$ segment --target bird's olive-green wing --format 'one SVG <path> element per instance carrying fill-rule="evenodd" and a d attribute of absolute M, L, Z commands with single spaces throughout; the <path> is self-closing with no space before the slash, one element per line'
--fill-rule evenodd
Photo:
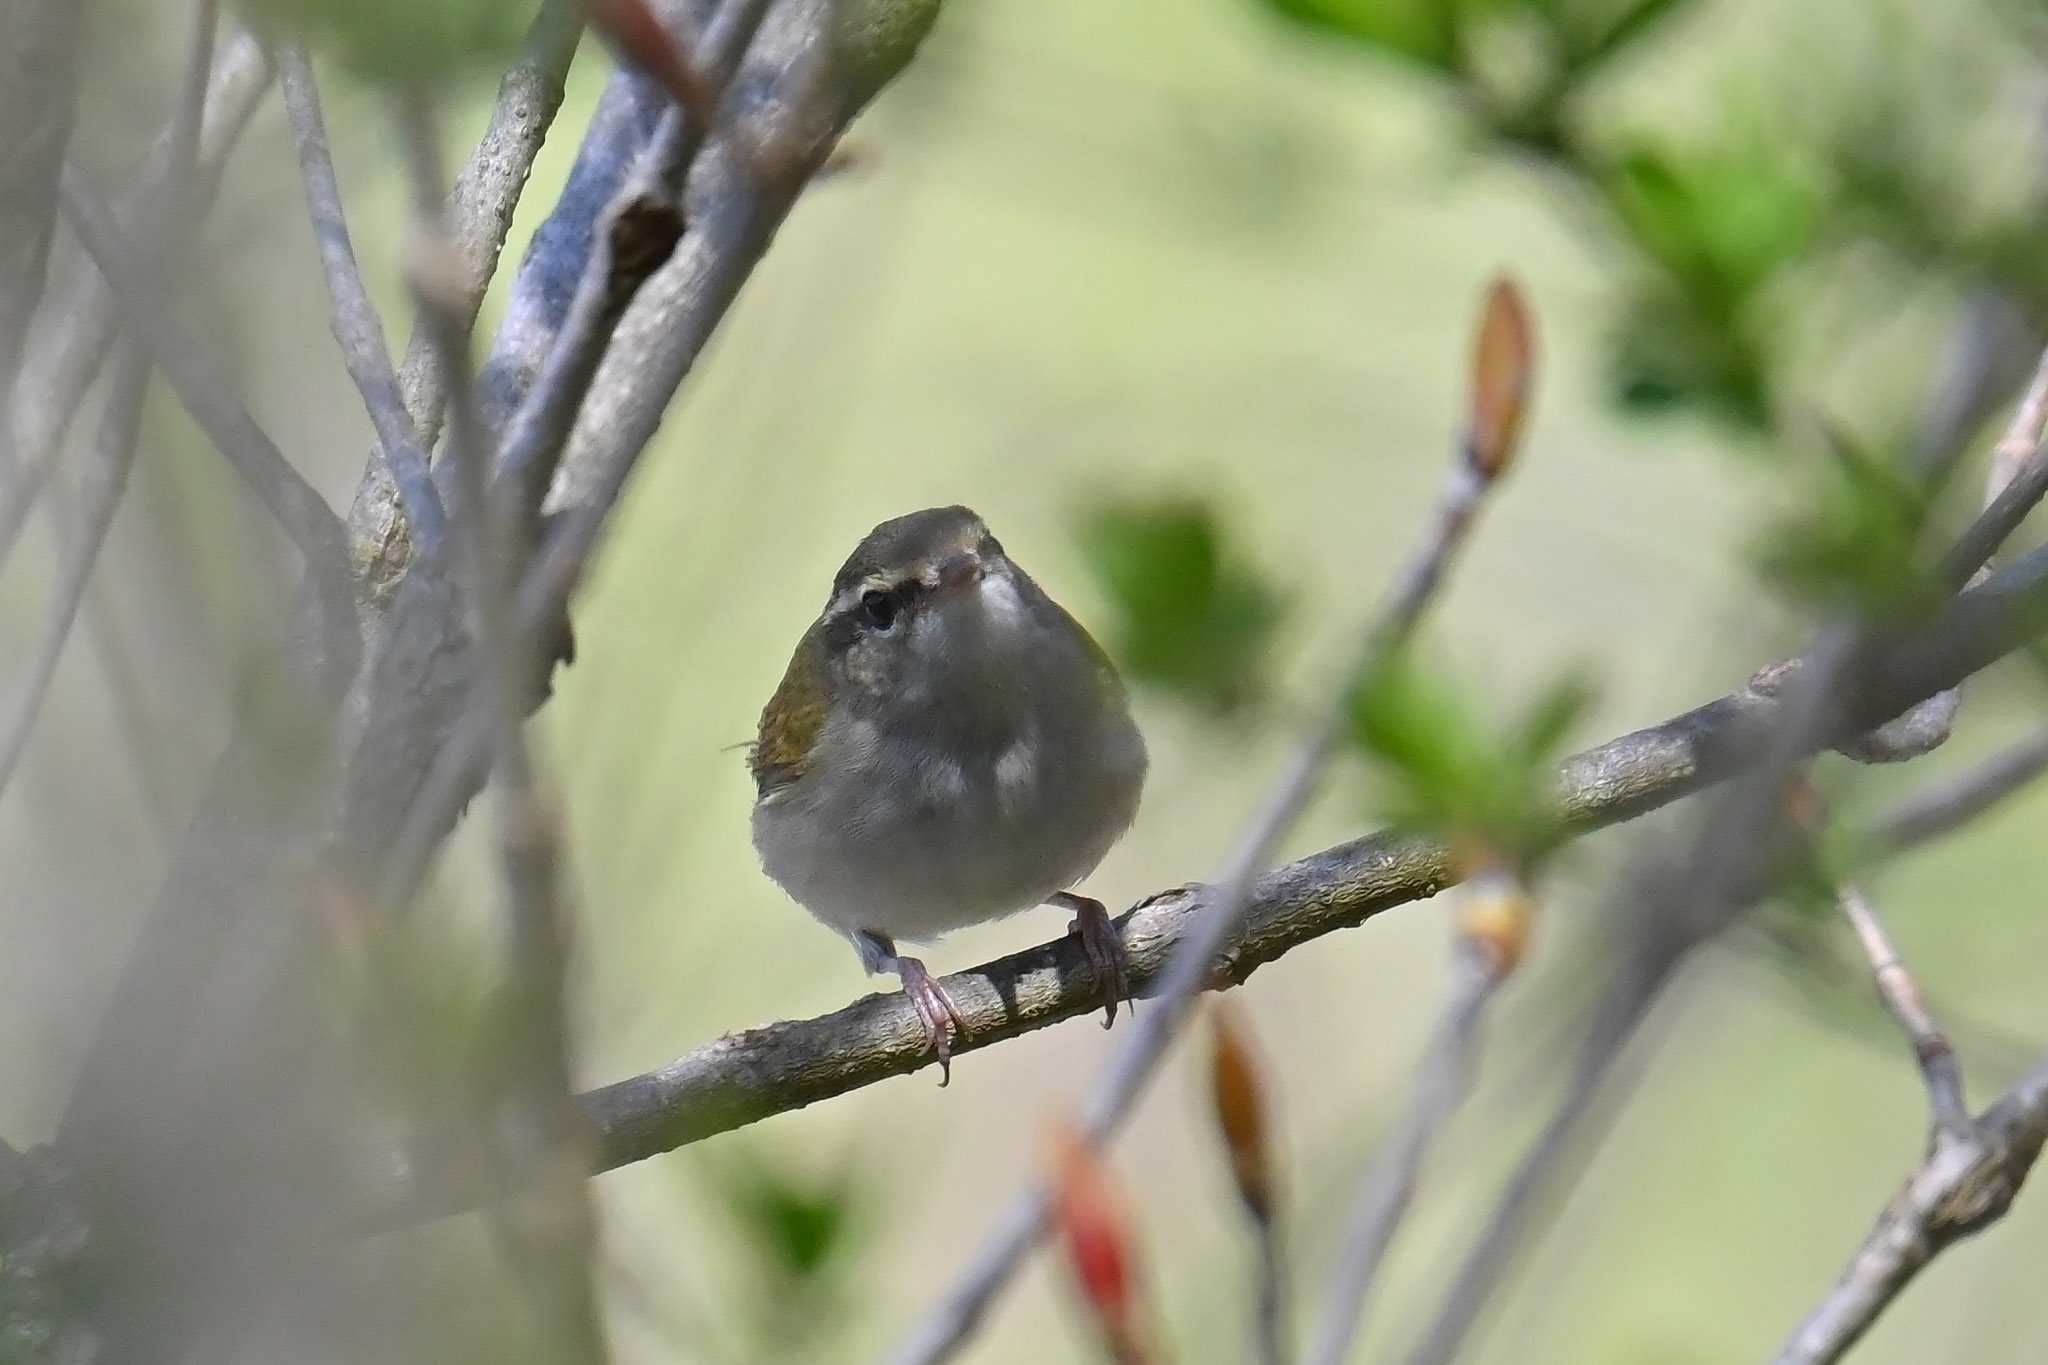
<path fill-rule="evenodd" d="M 802 777 L 827 715 L 826 692 L 820 670 L 821 641 L 817 638 L 818 628 L 814 625 L 799 643 L 782 680 L 761 713 L 757 738 L 748 751 L 749 767 L 756 783 L 758 797 L 765 797 Z"/>

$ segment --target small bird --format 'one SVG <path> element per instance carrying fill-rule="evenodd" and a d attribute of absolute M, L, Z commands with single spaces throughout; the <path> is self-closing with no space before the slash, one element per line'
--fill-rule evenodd
<path fill-rule="evenodd" d="M 1147 766 L 1146 750 L 1115 668 L 1083 627 L 1010 560 L 979 516 L 963 506 L 916 511 L 875 526 L 840 568 L 821 613 L 797 644 L 783 680 L 762 712 L 748 761 L 757 786 L 752 835 L 767 874 L 821 922 L 850 937 L 868 973 L 892 970 L 899 978 L 947 1081 L 953 1041 L 966 1032 L 965 1018 L 919 959 L 898 953 L 897 940 L 929 941 L 947 932 L 1044 904 L 1065 906 L 1106 997 L 1106 1028 L 1130 993 L 1124 948 L 1102 904 L 1068 890 L 1091 872 L 1135 817 Z"/>

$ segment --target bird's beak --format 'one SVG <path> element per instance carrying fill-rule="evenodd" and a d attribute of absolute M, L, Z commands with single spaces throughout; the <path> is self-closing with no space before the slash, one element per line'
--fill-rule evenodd
<path fill-rule="evenodd" d="M 983 565 L 979 557 L 973 553 L 963 552 L 948 556 L 936 565 L 937 589 L 942 595 L 960 591 L 979 582 L 983 574 Z"/>

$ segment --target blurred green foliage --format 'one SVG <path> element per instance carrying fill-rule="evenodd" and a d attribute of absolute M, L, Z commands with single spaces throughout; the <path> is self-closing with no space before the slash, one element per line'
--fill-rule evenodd
<path fill-rule="evenodd" d="M 1556 767 L 1569 733 L 1594 700 L 1588 680 L 1572 674 L 1547 685 L 1521 715 L 1502 724 L 1464 693 L 1454 680 L 1423 668 L 1409 652 L 1394 654 L 1353 693 L 1350 719 L 1352 740 L 1375 762 L 1382 789 L 1382 815 L 1397 825 L 1484 849 L 1489 855 L 1523 864 L 1546 853 L 1561 832 L 1555 802 Z"/>
<path fill-rule="evenodd" d="M 500 0 L 231 0 L 246 21 L 260 33 L 294 36 L 346 63 L 360 75 L 369 79 L 427 81 L 470 68 L 489 68 L 498 65 L 515 49 L 536 8 L 535 3 Z"/>
<path fill-rule="evenodd" d="M 1927 495 L 1899 466 L 1900 460 L 1866 449 L 1844 433 L 1830 432 L 1824 441 L 1829 458 L 1804 462 L 1801 467 L 1807 487 L 1795 501 L 1795 509 L 1764 530 L 1754 546 L 1758 564 L 1767 581 L 1825 611 L 1850 611 L 1881 618 L 1927 608 L 1940 600 L 1938 589 L 1923 570 Z"/>
<path fill-rule="evenodd" d="M 753 1291 L 740 1300 L 747 1320 L 730 1323 L 759 1350 L 772 1350 L 775 1358 L 787 1358 L 806 1347 L 830 1341 L 839 1309 L 843 1309 L 870 1224 L 867 1204 L 852 1163 L 818 1175 L 791 1170 L 757 1146 L 739 1146 L 715 1163 L 713 1179 L 749 1270 Z"/>
<path fill-rule="evenodd" d="M 1754 62 L 1687 85 L 1686 100 L 1703 93 L 1717 113 L 1675 135 L 1655 110 L 1612 97 L 1624 74 L 1682 14 L 1707 7 L 1689 0 L 1258 0 L 1267 8 L 1373 55 L 1428 72 L 1492 150 L 1532 160 L 1567 184 L 1617 247 L 1608 368 L 1615 400 L 1632 411 L 1690 408 L 1751 434 L 1776 434 L 1792 406 L 1804 405 L 1850 337 L 1802 354 L 1797 320 L 1840 304 L 1830 273 L 1897 267 L 1901 279 L 1963 291 L 1989 289 L 2014 302 L 2038 332 L 2048 321 L 2048 264 L 2035 247 L 2048 225 L 2037 130 L 2012 117 L 2019 73 L 1987 69 L 1967 53 L 1930 50 L 1968 26 L 1877 12 L 1866 60 Z M 1988 189 L 1978 170 L 1986 156 L 2008 156 L 2024 174 L 2002 176 Z M 2013 31 L 2038 23 L 2039 4 L 2006 4 Z M 1841 319 L 1843 331 L 1883 325 L 1882 316 Z M 1868 309 L 1868 288 L 1847 291 Z"/>
<path fill-rule="evenodd" d="M 1109 600 L 1114 616 L 1110 650 L 1132 680 L 1165 689 L 1216 715 L 1236 712 L 1266 695 L 1269 647 L 1287 600 L 1231 545 L 1213 509 L 1194 499 L 1102 500 L 1084 510 L 1079 523 L 1079 546 Z"/>

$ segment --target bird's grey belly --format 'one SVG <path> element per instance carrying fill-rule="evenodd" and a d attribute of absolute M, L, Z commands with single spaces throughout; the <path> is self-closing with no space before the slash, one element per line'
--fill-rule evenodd
<path fill-rule="evenodd" d="M 1020 736 L 985 760 L 964 761 L 866 732 L 835 736 L 836 755 L 811 770 L 836 772 L 846 779 L 812 788 L 807 777 L 755 807 L 754 837 L 767 871 L 821 921 L 847 932 L 865 929 L 915 941 L 1028 908 L 1088 875 L 1135 815 L 1144 769 L 1143 743 L 1126 719 L 1072 734 Z"/>

